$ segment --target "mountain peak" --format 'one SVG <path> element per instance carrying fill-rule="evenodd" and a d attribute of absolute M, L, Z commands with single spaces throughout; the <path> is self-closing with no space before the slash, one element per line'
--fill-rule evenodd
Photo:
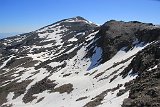
<path fill-rule="evenodd" d="M 86 29 L 84 28 L 88 29 L 90 27 L 97 28 L 98 25 L 95 24 L 91 22 L 80 16 L 76 16 L 76 17 L 69 18 L 58 21 L 54 23 L 41 28 L 36 31 L 46 31 L 47 29 L 51 30 L 52 28 L 56 27 L 60 26 L 58 27 L 65 28 L 63 27 L 68 28 L 78 29 L 76 30 L 83 28 L 81 29 Z M 89 27 L 84 27 L 87 26 Z"/>
<path fill-rule="evenodd" d="M 74 17 L 62 20 L 62 21 L 69 22 L 83 22 L 88 24 L 92 24 L 98 26 L 96 24 L 88 20 L 83 17 L 79 16 L 75 16 L 77 17 Z"/>
<path fill-rule="evenodd" d="M 79 20 L 87 20 L 85 18 L 80 16 L 76 16 L 75 18 Z"/>

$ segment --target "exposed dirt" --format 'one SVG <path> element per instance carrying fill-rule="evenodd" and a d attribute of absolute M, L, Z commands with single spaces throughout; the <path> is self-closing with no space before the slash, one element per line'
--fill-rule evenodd
<path fill-rule="evenodd" d="M 67 94 L 71 93 L 73 90 L 73 85 L 69 83 L 70 84 L 65 84 L 61 86 L 54 89 L 53 92 L 59 92 L 61 94 L 67 92 Z"/>
<path fill-rule="evenodd" d="M 30 88 L 24 96 L 23 98 L 23 102 L 26 103 L 33 101 L 36 97 L 32 95 L 36 94 L 41 93 L 46 90 L 50 90 L 55 89 L 53 88 L 57 85 L 54 83 L 52 82 L 54 81 L 51 81 L 46 78 L 44 78 L 44 79 L 38 82 Z"/>

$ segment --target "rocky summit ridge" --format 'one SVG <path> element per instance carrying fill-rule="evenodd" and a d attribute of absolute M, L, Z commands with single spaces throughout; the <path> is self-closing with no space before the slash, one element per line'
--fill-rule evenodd
<path fill-rule="evenodd" d="M 152 24 L 153 23 L 144 23 L 136 21 L 125 22 L 112 20 L 107 22 L 100 26 L 97 25 L 79 16 L 76 17 L 65 19 L 39 29 L 35 31 L 6 38 L 0 40 L 0 106 L 3 107 L 75 107 L 160 107 L 160 27 Z"/>

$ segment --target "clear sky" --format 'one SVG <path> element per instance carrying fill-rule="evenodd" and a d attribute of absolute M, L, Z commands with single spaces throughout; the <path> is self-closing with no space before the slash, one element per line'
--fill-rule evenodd
<path fill-rule="evenodd" d="M 89 20 L 98 24 L 102 24 L 107 21 L 113 19 L 117 20 L 130 21 L 136 20 L 144 22 L 151 22 L 155 24 L 160 24 L 160 1 L 158 0 L 0 0 L 0 33 L 21 32 L 27 32 L 32 31 L 62 19 L 77 16 L 81 16 Z"/>

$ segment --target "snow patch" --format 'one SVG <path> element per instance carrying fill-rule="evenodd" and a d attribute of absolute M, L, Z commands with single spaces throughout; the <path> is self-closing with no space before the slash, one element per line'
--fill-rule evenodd
<path fill-rule="evenodd" d="M 4 68 L 9 61 L 14 57 L 16 56 L 10 56 L 10 58 L 5 61 L 4 62 L 0 67 L 0 69 Z"/>
<path fill-rule="evenodd" d="M 157 65 L 152 68 L 150 68 L 146 71 L 150 71 L 154 69 L 157 69 L 158 65 Z"/>
<path fill-rule="evenodd" d="M 76 38 L 72 38 L 67 41 L 72 42 L 79 40 Z"/>
<path fill-rule="evenodd" d="M 10 92 L 7 97 L 7 101 L 11 101 L 12 100 L 14 96 L 14 92 Z"/>
<path fill-rule="evenodd" d="M 99 63 L 101 60 L 102 53 L 102 49 L 99 47 L 95 47 L 94 52 L 94 53 L 91 58 L 91 64 L 88 69 L 89 70 L 99 65 Z"/>

